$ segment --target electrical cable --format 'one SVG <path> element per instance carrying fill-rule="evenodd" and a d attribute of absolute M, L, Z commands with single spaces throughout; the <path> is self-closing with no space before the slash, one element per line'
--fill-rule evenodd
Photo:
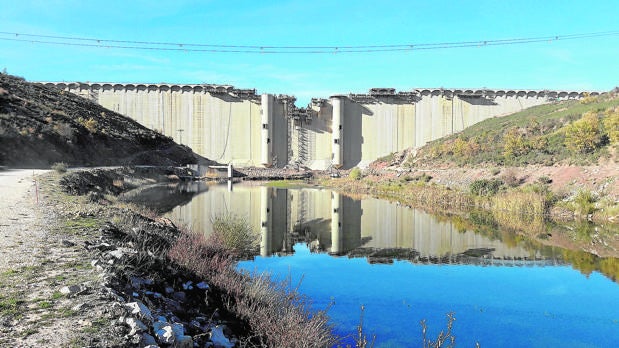
<path fill-rule="evenodd" d="M 43 44 L 86 47 L 129 49 L 213 53 L 271 54 L 326 54 L 390 52 L 424 50 L 512 45 L 568 40 L 587 39 L 600 37 L 619 36 L 619 31 L 607 31 L 601 32 L 546 36 L 506 39 L 432 43 L 389 44 L 381 45 L 337 46 L 280 46 L 258 45 L 234 45 L 164 42 L 102 39 L 78 37 L 46 35 L 10 32 L 0 32 L 0 40 L 9 41 L 28 42 L 38 44 Z"/>

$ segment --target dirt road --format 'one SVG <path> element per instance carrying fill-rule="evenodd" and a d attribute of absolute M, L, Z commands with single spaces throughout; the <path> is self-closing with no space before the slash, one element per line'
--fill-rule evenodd
<path fill-rule="evenodd" d="M 33 264 L 34 260 L 32 253 L 39 246 L 31 244 L 38 238 L 32 238 L 41 234 L 43 225 L 38 221 L 37 212 L 40 208 L 37 204 L 35 176 L 48 171 L 40 170 L 8 170 L 0 172 L 0 272 L 5 272 L 9 269 Z"/>
<path fill-rule="evenodd" d="M 0 346 L 23 347 L 48 346 L 67 346 L 71 344 L 76 327 L 81 328 L 74 318 L 72 308 L 74 301 L 63 296 L 59 290 L 70 282 L 75 282 L 78 262 L 81 254 L 77 248 L 70 248 L 65 245 L 54 229 L 56 218 L 54 208 L 43 199 L 45 193 L 39 192 L 39 199 L 37 203 L 38 180 L 49 180 L 49 176 L 45 177 L 37 177 L 45 170 L 0 170 Z"/>

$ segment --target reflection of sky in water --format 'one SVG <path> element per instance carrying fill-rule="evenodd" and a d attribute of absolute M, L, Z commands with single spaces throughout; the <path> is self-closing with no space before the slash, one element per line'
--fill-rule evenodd
<path fill-rule="evenodd" d="M 312 298 L 317 308 L 325 308 L 332 299 L 335 303 L 328 312 L 340 333 L 353 334 L 359 321 L 360 305 L 366 305 L 365 321 L 368 334 L 377 334 L 377 347 L 397 346 L 402 347 L 419 346 L 421 334 L 420 319 L 427 319 L 430 337 L 434 338 L 446 323 L 445 313 L 455 312 L 456 320 L 454 330 L 457 346 L 472 348 L 477 340 L 483 347 L 589 347 L 613 347 L 619 342 L 619 286 L 596 272 L 587 278 L 569 267 L 484 267 L 465 265 L 415 265 L 405 261 L 395 261 L 393 265 L 370 264 L 363 258 L 332 257 L 326 254 L 311 253 L 304 244 L 296 244 L 294 255 L 278 257 L 256 257 L 255 261 L 241 262 L 238 267 L 249 270 L 266 271 L 281 279 L 291 276 L 295 284 L 303 276 L 301 291 Z"/>

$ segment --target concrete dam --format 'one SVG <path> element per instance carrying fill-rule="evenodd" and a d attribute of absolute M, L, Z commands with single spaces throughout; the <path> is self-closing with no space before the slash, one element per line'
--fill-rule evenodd
<path fill-rule="evenodd" d="M 277 167 L 293 166 L 321 170 L 336 168 L 364 167 L 376 159 L 407 148 L 421 147 L 428 142 L 456 133 L 485 119 L 503 116 L 534 106 L 567 99 L 579 99 L 588 93 L 569 91 L 458 89 L 416 89 L 409 91 L 397 91 L 392 88 L 373 88 L 366 94 L 333 95 L 327 99 L 314 98 L 306 108 L 295 107 L 295 97 L 286 95 L 259 94 L 253 89 L 240 89 L 227 85 L 123 84 L 46 82 L 46 86 L 53 86 L 89 99 L 109 109 L 130 117 L 143 125 L 173 138 L 176 142 L 189 146 L 198 154 L 221 163 L 229 163 L 241 167 L 254 166 Z"/>

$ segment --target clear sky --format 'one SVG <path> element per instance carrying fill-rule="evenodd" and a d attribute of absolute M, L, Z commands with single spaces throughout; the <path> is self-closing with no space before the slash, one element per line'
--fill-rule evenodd
<path fill-rule="evenodd" d="M 203 1 L 110 0 L 102 1 L 72 0 L 0 0 L 0 32 L 116 40 L 229 45 L 282 46 L 348 46 L 439 43 L 539 37 L 616 31 L 615 35 L 522 44 L 392 52 L 301 54 L 219 53 L 125 49 L 56 45 L 5 40 L 16 35 L 0 34 L 0 68 L 31 81 L 74 81 L 156 83 L 161 82 L 231 84 L 239 88 L 256 88 L 259 93 L 283 93 L 298 96 L 297 105 L 303 106 L 313 97 L 324 97 L 340 93 L 363 93 L 373 87 L 391 87 L 406 91 L 418 87 L 607 90 L 619 85 L 619 0 L 590 1 L 517 1 L 485 0 L 468 1 L 364 0 L 340 1 L 333 0 Z M 22 36 L 16 38 L 54 41 L 49 39 Z"/>

